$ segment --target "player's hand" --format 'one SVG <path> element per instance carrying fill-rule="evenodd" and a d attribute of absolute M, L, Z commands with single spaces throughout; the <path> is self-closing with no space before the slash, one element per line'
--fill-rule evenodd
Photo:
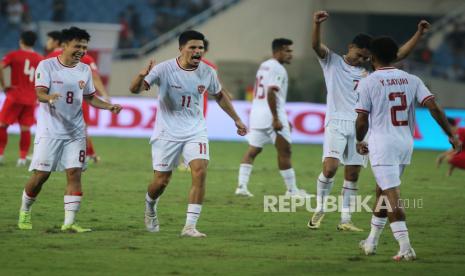
<path fill-rule="evenodd" d="M 117 114 L 122 110 L 122 106 L 118 104 L 114 104 L 116 105 L 110 105 L 108 109 L 111 112 L 115 114 Z"/>
<path fill-rule="evenodd" d="M 139 73 L 140 76 L 143 77 L 147 76 L 148 75 L 150 71 L 153 67 L 155 63 L 154 59 L 150 60 L 148 65 L 142 70 Z"/>
<path fill-rule="evenodd" d="M 424 34 L 425 33 L 430 29 L 431 25 L 430 23 L 425 20 L 421 20 L 418 24 L 418 32 L 420 32 L 420 34 Z"/>
<path fill-rule="evenodd" d="M 324 11 L 318 11 L 314 13 L 313 19 L 314 23 L 319 24 L 325 21 L 326 21 L 329 16 L 328 12 Z"/>
<path fill-rule="evenodd" d="M 282 130 L 283 126 L 281 122 L 278 118 L 273 118 L 272 125 L 273 129 L 276 131 Z"/>
<path fill-rule="evenodd" d="M 57 93 L 54 93 L 49 95 L 49 99 L 48 100 L 49 104 L 53 106 L 55 103 L 61 96 L 61 95 Z"/>
<path fill-rule="evenodd" d="M 240 120 L 235 121 L 235 124 L 237 128 L 237 131 L 238 135 L 243 136 L 245 136 L 247 133 L 247 128 L 243 122 L 239 119 Z"/>
<path fill-rule="evenodd" d="M 462 151 L 462 145 L 461 141 L 456 137 L 454 136 L 449 138 L 449 142 L 450 142 L 454 149 L 457 153 Z"/>
<path fill-rule="evenodd" d="M 361 155 L 367 155 L 369 153 L 368 144 L 367 142 L 363 141 L 361 142 L 357 142 L 356 146 L 357 152 Z"/>

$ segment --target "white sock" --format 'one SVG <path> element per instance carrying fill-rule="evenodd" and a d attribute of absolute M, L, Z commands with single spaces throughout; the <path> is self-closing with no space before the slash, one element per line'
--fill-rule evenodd
<path fill-rule="evenodd" d="M 400 247 L 400 252 L 404 252 L 410 248 L 412 248 L 411 247 L 409 239 L 408 230 L 405 221 L 397 221 L 390 224 L 391 229 L 395 238 L 398 242 Z"/>
<path fill-rule="evenodd" d="M 193 226 L 195 227 L 198 220 L 201 212 L 202 206 L 201 204 L 188 204 L 188 206 L 186 218 L 186 226 Z"/>
<path fill-rule="evenodd" d="M 145 213 L 149 215 L 150 216 L 156 216 L 156 211 L 159 198 L 155 199 L 153 199 L 150 197 L 148 193 L 146 193 L 145 202 Z"/>
<path fill-rule="evenodd" d="M 285 183 L 288 192 L 297 192 L 298 190 L 296 185 L 296 181 L 295 172 L 293 168 L 289 168 L 291 169 L 284 170 L 280 170 L 280 173 Z"/>
<path fill-rule="evenodd" d="M 64 198 L 64 204 L 65 214 L 64 225 L 70 225 L 74 223 L 76 214 L 79 210 L 82 197 L 83 196 L 79 196 L 65 195 Z"/>
<path fill-rule="evenodd" d="M 35 202 L 36 198 L 37 197 L 31 197 L 26 194 L 25 190 L 23 190 L 22 198 L 21 209 L 23 211 L 30 211 L 31 209 L 32 204 Z"/>
<path fill-rule="evenodd" d="M 347 223 L 351 221 L 351 214 L 353 211 L 352 209 L 356 206 L 352 203 L 354 203 L 356 194 L 357 195 L 358 190 L 357 186 L 357 182 L 355 182 L 344 180 L 342 191 L 341 190 L 342 196 L 342 202 L 341 219 L 341 223 Z"/>
<path fill-rule="evenodd" d="M 324 205 L 326 205 L 326 201 L 327 197 L 330 193 L 334 182 L 334 178 L 327 178 L 322 174 L 324 173 L 320 173 L 320 174 L 317 181 L 317 206 L 316 210 L 317 212 L 324 211 Z"/>
<path fill-rule="evenodd" d="M 247 187 L 249 180 L 253 167 L 253 165 L 251 164 L 247 164 L 243 163 L 245 164 L 240 164 L 239 174 L 238 178 L 238 182 L 239 188 L 243 189 L 247 189 Z"/>
<path fill-rule="evenodd" d="M 374 215 L 372 215 L 371 224 L 371 230 L 369 235 L 367 239 L 367 242 L 377 245 L 381 234 L 387 221 L 387 217 L 382 218 Z"/>

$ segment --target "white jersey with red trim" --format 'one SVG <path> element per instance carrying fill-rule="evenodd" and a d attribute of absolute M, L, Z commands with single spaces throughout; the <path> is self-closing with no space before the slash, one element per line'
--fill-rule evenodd
<path fill-rule="evenodd" d="M 158 94 L 159 106 L 157 112 L 157 116 L 151 141 L 158 139 L 174 141 L 187 141 L 193 138 L 203 137 L 207 138 L 207 132 L 206 123 L 203 114 L 203 95 L 207 90 L 209 94 L 215 95 L 219 93 L 222 89 L 215 70 L 202 61 L 197 68 L 189 70 L 181 67 L 177 59 L 171 59 L 154 66 L 144 80 L 149 87 L 155 83 L 159 88 L 159 96 Z"/>
<path fill-rule="evenodd" d="M 357 115 L 354 109 L 358 97 L 356 90 L 358 84 L 361 79 L 368 76 L 369 72 L 363 67 L 352 66 L 347 63 L 342 56 L 339 55 L 328 49 L 327 50 L 327 54 L 323 59 L 319 58 L 318 60 L 323 71 L 327 92 L 327 108 L 325 120 L 325 124 L 332 119 L 355 121 Z"/>
<path fill-rule="evenodd" d="M 40 87 L 47 88 L 49 94 L 54 94 L 58 93 L 60 96 L 56 102 L 52 105 L 40 102 L 39 107 L 36 138 L 47 137 L 57 139 L 72 139 L 85 137 L 85 124 L 83 119 L 82 108 L 83 96 L 88 96 L 94 94 L 95 90 L 92 78 L 91 70 L 89 66 L 81 62 L 72 67 L 64 66 L 57 57 L 44 60 L 40 62 L 36 70 L 35 87 Z"/>
<path fill-rule="evenodd" d="M 269 88 L 274 88 L 278 90 L 276 93 L 276 101 L 278 117 L 282 124 L 287 124 L 288 122 L 285 106 L 287 96 L 288 84 L 288 77 L 287 72 L 283 65 L 279 63 L 276 59 L 272 58 L 261 64 L 257 72 L 254 90 L 254 98 L 252 103 L 252 107 L 250 115 L 250 128 L 261 129 L 270 128 L 272 125 L 272 114 L 269 107 L 267 97 Z"/>
<path fill-rule="evenodd" d="M 413 149 L 413 139 L 415 119 L 415 100 L 422 105 L 429 99 L 434 97 L 424 84 L 418 77 L 401 70 L 391 67 L 387 67 L 378 69 L 360 82 L 358 86 L 359 100 L 356 106 L 356 111 L 370 114 L 369 121 L 370 129 L 369 142 L 369 152 L 370 162 L 373 166 L 380 165 L 403 165 L 410 164 L 411 156 Z"/>

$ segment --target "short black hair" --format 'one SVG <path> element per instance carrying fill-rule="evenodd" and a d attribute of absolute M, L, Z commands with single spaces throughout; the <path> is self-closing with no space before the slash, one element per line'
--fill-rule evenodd
<path fill-rule="evenodd" d="M 451 117 L 447 117 L 447 120 L 450 125 L 455 127 L 457 125 L 457 121 L 456 119 Z"/>
<path fill-rule="evenodd" d="M 52 31 L 48 33 L 47 32 L 47 36 L 54 40 L 59 42 L 60 44 L 62 40 L 62 35 L 61 31 Z"/>
<path fill-rule="evenodd" d="M 78 28 L 73 26 L 68 29 L 63 29 L 61 32 L 62 37 L 61 38 L 61 42 L 68 42 L 76 39 L 77 40 L 85 40 L 89 41 L 90 40 L 90 36 L 88 32 L 86 30 Z"/>
<path fill-rule="evenodd" d="M 390 37 L 386 36 L 381 36 L 373 39 L 370 45 L 370 50 L 373 56 L 380 62 L 384 64 L 389 64 L 397 59 L 397 54 L 399 47 L 397 43 Z"/>
<path fill-rule="evenodd" d="M 206 39 L 204 39 L 204 50 L 206 53 L 209 49 L 209 41 Z"/>
<path fill-rule="evenodd" d="M 284 46 L 288 46 L 293 44 L 293 41 L 289 39 L 283 38 L 277 38 L 272 41 L 272 51 L 275 52 L 281 50 Z"/>
<path fill-rule="evenodd" d="M 200 40 L 204 41 L 205 39 L 204 35 L 201 33 L 197 31 L 193 30 L 188 30 L 183 32 L 182 32 L 179 37 L 179 47 L 180 47 L 186 44 L 188 41 L 193 40 Z"/>
<path fill-rule="evenodd" d="M 370 46 L 370 44 L 373 39 L 373 37 L 367 34 L 363 33 L 359 33 L 353 38 L 352 43 L 353 44 L 357 47 L 361 49 L 368 49 Z"/>
<path fill-rule="evenodd" d="M 26 45 L 26 46 L 33 47 L 35 43 L 37 40 L 37 36 L 35 32 L 31 31 L 23 31 L 20 36 L 20 41 L 21 39 L 22 43 Z"/>

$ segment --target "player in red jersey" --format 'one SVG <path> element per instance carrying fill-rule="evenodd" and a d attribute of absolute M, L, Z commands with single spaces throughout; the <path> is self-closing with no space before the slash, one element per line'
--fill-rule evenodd
<path fill-rule="evenodd" d="M 92 70 L 92 75 L 95 87 L 98 93 L 105 101 L 110 102 L 110 98 L 108 93 L 99 74 L 98 68 L 95 61 L 93 57 L 87 54 L 81 58 L 81 62 L 89 65 Z M 57 31 L 52 31 L 47 34 L 48 38 L 46 46 L 46 50 L 49 52 L 46 58 L 55 57 L 62 53 L 61 44 L 61 32 Z M 94 149 L 92 141 L 88 134 L 86 140 L 87 145 L 86 150 L 86 158 L 95 162 L 99 162 L 100 158 L 96 153 Z M 90 115 L 89 112 L 89 105 L 85 102 L 83 102 L 83 111 L 84 121 L 88 124 Z"/>
<path fill-rule="evenodd" d="M 4 56 L 0 64 L 0 88 L 6 92 L 6 99 L 2 107 L 0 114 L 0 163 L 2 163 L 4 151 L 8 141 L 7 128 L 13 123 L 18 122 L 20 126 L 20 141 L 19 145 L 20 151 L 17 166 L 22 166 L 26 165 L 26 156 L 29 150 L 31 139 L 30 127 L 35 123 L 34 114 L 34 110 L 37 100 L 34 85 L 34 74 L 38 64 L 43 58 L 40 54 L 34 52 L 33 47 L 37 39 L 37 35 L 31 31 L 26 31 L 21 34 L 19 44 L 19 49 L 8 53 Z M 11 74 L 10 86 L 6 87 L 3 75 L 3 69 L 10 66 Z"/>
<path fill-rule="evenodd" d="M 437 160 L 437 166 L 438 168 L 445 159 L 450 165 L 449 169 L 446 176 L 451 176 L 454 169 L 457 168 L 465 170 L 465 150 L 458 153 L 452 149 L 451 149 L 438 156 Z M 458 138 L 464 145 L 465 143 L 465 128 L 458 128 L 457 125 L 458 122 L 452 118 L 448 118 L 449 124 L 451 125 L 452 131 Z"/>

